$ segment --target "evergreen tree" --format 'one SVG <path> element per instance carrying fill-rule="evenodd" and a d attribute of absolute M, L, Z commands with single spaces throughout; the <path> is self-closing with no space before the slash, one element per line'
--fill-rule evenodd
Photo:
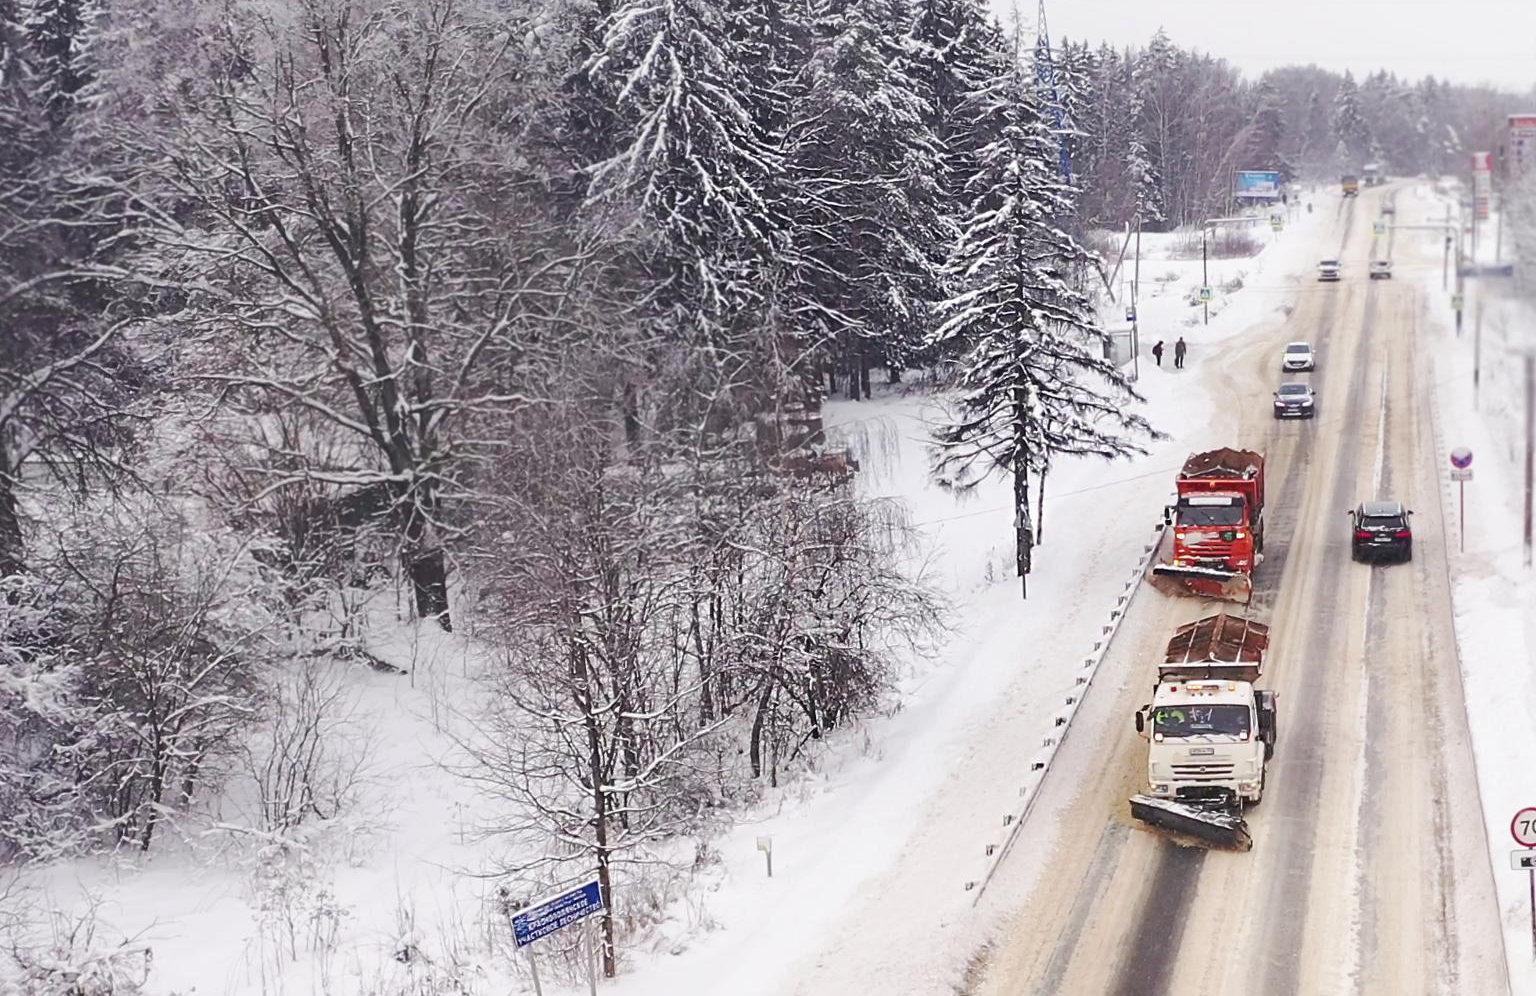
<path fill-rule="evenodd" d="M 808 340 L 830 342 L 833 362 L 849 374 L 849 396 L 867 395 L 870 365 L 904 368 L 922 345 L 943 283 L 930 249 L 943 241 L 948 230 L 943 216 L 942 151 L 928 124 L 931 112 L 914 77 L 906 42 L 910 13 L 899 0 L 827 0 L 819 9 L 816 50 L 804 74 L 804 91 L 788 129 L 786 151 L 790 181 L 794 184 L 793 237 L 803 264 L 795 275 L 794 318 Z"/>
<path fill-rule="evenodd" d="M 733 49 L 718 7 L 710 0 L 624 0 L 615 10 L 590 73 L 613 95 L 621 137 L 617 154 L 593 168 L 593 198 L 632 201 L 656 240 L 654 300 L 677 319 L 716 325 L 731 321 L 757 292 L 754 278 L 771 255 L 776 228 L 764 192 L 768 179 L 781 169 L 776 154 L 768 147 L 743 99 L 747 89 L 738 52 Z"/>
<path fill-rule="evenodd" d="M 51 122 L 57 126 L 70 114 L 90 80 L 89 60 L 85 53 L 98 12 L 94 0 L 34 0 L 21 22 L 35 57 L 39 88 Z"/>
<path fill-rule="evenodd" d="M 1350 72 L 1346 71 L 1335 98 L 1334 131 L 1342 155 L 1340 164 L 1346 169 L 1357 168 L 1370 156 L 1373 140 L 1371 130 L 1362 112 L 1359 88 Z"/>
<path fill-rule="evenodd" d="M 926 105 L 925 123 L 943 151 L 945 194 L 958 208 L 965 186 L 978 168 L 978 153 L 988 139 L 972 96 L 988 85 L 1002 67 L 1003 40 L 1000 33 L 987 17 L 985 4 L 977 0 L 917 0 L 912 35 L 912 78 L 921 86 Z"/>
<path fill-rule="evenodd" d="M 1018 67 L 992 90 L 993 107 L 1007 123 L 982 155 L 983 170 L 972 187 L 973 205 L 949 269 L 961 288 L 941 309 L 945 317 L 934 337 L 949 352 L 966 351 L 959 370 L 963 393 L 949 422 L 938 431 L 935 471 L 950 486 L 969 488 L 994 473 L 1012 474 L 1016 509 L 1016 568 L 1022 580 L 1030 571 L 1040 526 L 1030 512 L 1031 481 L 1041 488 L 1052 459 L 1059 455 L 1094 455 L 1110 459 L 1143 451 L 1135 439 L 1153 434 L 1146 420 L 1125 410 L 1127 401 L 1136 397 L 1125 377 L 1103 357 L 1109 337 L 1096 322 L 1093 303 L 1080 284 L 1089 256 L 1055 221 L 1070 211 L 1071 192 L 1056 170 L 1055 138 L 1042 115 L 1035 83 Z"/>
<path fill-rule="evenodd" d="M 1286 132 L 1280 97 L 1272 83 L 1266 80 L 1261 81 L 1255 92 L 1255 108 L 1252 121 L 1242 137 L 1240 168 L 1278 171 L 1287 182 L 1294 176 L 1294 169 L 1284 155 L 1283 148 Z"/>

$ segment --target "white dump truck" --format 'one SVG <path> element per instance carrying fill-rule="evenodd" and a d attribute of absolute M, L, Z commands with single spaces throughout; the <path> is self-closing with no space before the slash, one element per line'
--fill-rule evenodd
<path fill-rule="evenodd" d="M 1136 712 L 1136 730 L 1148 741 L 1148 791 L 1130 799 L 1132 816 L 1197 844 L 1248 850 L 1252 843 L 1243 815 L 1244 807 L 1257 805 L 1263 798 L 1267 766 L 1276 742 L 1276 693 L 1256 688 L 1268 642 L 1268 627 L 1241 617 L 1220 613 L 1179 628 L 1169 643 L 1158 673 L 1152 701 Z"/>

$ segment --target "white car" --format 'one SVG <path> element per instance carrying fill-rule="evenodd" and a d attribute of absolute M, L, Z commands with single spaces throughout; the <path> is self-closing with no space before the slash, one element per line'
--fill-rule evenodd
<path fill-rule="evenodd" d="M 1318 280 L 1322 282 L 1338 282 L 1341 278 L 1341 263 L 1335 259 L 1327 259 L 1319 262 L 1318 267 Z"/>
<path fill-rule="evenodd" d="M 1286 372 L 1315 370 L 1315 356 L 1309 343 L 1303 342 L 1293 342 L 1286 345 L 1282 361 L 1282 370 Z"/>
<path fill-rule="evenodd" d="M 1392 262 L 1389 260 L 1372 260 L 1369 265 L 1369 276 L 1371 280 L 1380 279 L 1392 279 Z"/>

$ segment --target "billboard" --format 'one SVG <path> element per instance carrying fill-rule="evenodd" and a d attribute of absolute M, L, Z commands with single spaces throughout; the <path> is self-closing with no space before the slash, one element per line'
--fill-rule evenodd
<path fill-rule="evenodd" d="M 1236 171 L 1234 195 L 1239 198 L 1278 199 L 1281 195 L 1281 174 L 1276 171 Z"/>
<path fill-rule="evenodd" d="M 1478 220 L 1488 220 L 1491 196 L 1492 154 L 1488 152 L 1473 152 L 1472 157 L 1473 183 L 1473 204 L 1475 216 Z"/>
<path fill-rule="evenodd" d="M 1517 114 L 1508 116 L 1508 134 L 1509 164 L 1513 176 L 1521 176 L 1526 170 L 1536 167 L 1536 113 L 1530 114 Z"/>

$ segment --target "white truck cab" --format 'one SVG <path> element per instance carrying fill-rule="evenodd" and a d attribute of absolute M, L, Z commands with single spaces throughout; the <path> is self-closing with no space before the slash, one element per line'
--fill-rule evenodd
<path fill-rule="evenodd" d="M 1257 805 L 1263 797 L 1267 764 L 1275 747 L 1277 706 L 1275 692 L 1256 689 L 1267 641 L 1267 627 L 1242 618 L 1220 614 L 1180 628 L 1169 645 L 1166 661 L 1160 664 L 1152 701 L 1139 710 L 1135 719 L 1137 731 L 1148 740 L 1148 795 L 1158 799 L 1181 800 L 1240 799 L 1243 805 Z"/>

